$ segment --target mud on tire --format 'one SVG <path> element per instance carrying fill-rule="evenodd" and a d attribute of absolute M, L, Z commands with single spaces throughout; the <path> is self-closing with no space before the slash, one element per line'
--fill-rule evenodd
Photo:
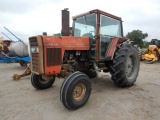
<path fill-rule="evenodd" d="M 132 45 L 130 44 L 126 44 L 122 45 L 118 50 L 116 50 L 112 63 L 112 64 L 109 65 L 111 76 L 112 74 L 112 78 L 111 78 L 117 86 L 122 87 L 129 87 L 133 85 L 137 78 L 139 71 L 140 62 L 139 53 L 137 49 Z"/>

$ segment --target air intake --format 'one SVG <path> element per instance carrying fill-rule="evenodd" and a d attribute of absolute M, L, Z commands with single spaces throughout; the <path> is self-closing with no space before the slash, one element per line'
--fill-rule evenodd
<path fill-rule="evenodd" d="M 60 65 L 62 64 L 62 49 L 60 48 L 47 48 L 47 66 L 51 66 Z"/>

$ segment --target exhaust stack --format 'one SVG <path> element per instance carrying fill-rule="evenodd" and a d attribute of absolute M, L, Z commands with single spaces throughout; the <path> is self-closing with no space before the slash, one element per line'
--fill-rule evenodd
<path fill-rule="evenodd" d="M 62 10 L 62 31 L 61 32 L 62 36 L 69 36 L 70 32 L 69 23 L 69 13 L 68 8 L 64 8 L 66 9 Z"/>

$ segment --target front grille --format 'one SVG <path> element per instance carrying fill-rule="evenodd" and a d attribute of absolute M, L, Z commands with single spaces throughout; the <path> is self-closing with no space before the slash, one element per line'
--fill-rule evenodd
<path fill-rule="evenodd" d="M 32 71 L 39 72 L 39 64 L 38 66 L 39 61 L 39 57 L 38 53 L 31 53 L 31 56 L 32 60 L 31 58 L 32 66 Z M 37 37 L 33 37 L 29 39 L 30 41 L 30 47 L 37 46 L 38 46 Z"/>
<path fill-rule="evenodd" d="M 32 70 L 36 72 L 40 71 L 39 70 L 39 67 L 38 62 L 39 64 L 39 60 L 38 57 L 39 59 L 38 53 L 32 53 Z"/>
<path fill-rule="evenodd" d="M 47 66 L 61 65 L 62 63 L 62 52 L 61 48 L 47 48 Z"/>
<path fill-rule="evenodd" d="M 30 41 L 30 46 L 38 46 L 37 37 L 33 37 L 29 39 Z"/>

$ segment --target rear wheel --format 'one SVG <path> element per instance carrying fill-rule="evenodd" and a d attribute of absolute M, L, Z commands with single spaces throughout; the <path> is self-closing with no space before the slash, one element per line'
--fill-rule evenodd
<path fill-rule="evenodd" d="M 139 72 L 139 68 L 140 62 L 138 51 L 133 45 L 129 44 L 124 44 L 126 45 L 122 45 L 115 53 L 114 60 L 113 58 L 113 63 L 109 65 L 111 76 L 112 74 L 112 79 L 117 86 L 124 87 L 129 87 L 133 85 L 137 78 Z"/>
<path fill-rule="evenodd" d="M 66 108 L 71 110 L 75 110 L 83 106 L 84 105 L 85 105 L 89 98 L 91 93 L 91 82 L 88 77 L 88 76 L 80 72 L 75 72 L 77 73 L 74 73 L 67 77 L 64 81 L 61 87 L 60 94 L 60 98 L 63 104 Z"/>
<path fill-rule="evenodd" d="M 37 89 L 42 90 L 40 89 L 45 89 L 50 88 L 53 84 L 55 80 L 55 79 L 54 75 L 52 79 L 48 79 L 48 80 L 43 79 L 41 75 L 37 75 L 32 73 L 31 76 L 31 82 L 34 88 L 35 87 Z"/>
<path fill-rule="evenodd" d="M 20 63 L 21 66 L 27 66 L 27 62 L 21 60 Z"/>

